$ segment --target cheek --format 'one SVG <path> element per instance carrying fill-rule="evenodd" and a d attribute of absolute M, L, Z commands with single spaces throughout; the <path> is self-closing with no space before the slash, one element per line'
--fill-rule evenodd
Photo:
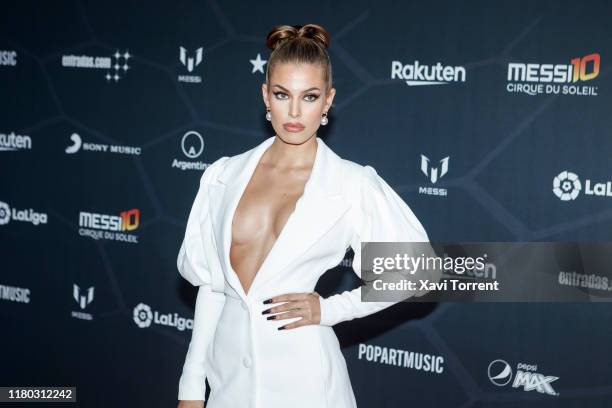
<path fill-rule="evenodd" d="M 323 104 L 318 101 L 311 103 L 306 102 L 303 104 L 302 115 L 306 121 L 314 123 L 319 123 L 323 109 Z"/>

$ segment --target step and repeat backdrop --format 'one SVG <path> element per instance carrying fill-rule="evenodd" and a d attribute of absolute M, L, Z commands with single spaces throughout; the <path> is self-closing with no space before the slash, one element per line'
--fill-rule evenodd
<path fill-rule="evenodd" d="M 76 386 L 79 407 L 170 407 L 176 404 L 179 378 L 192 330 L 196 289 L 178 275 L 176 258 L 202 171 L 217 158 L 242 153 L 275 133 L 265 116 L 260 89 L 269 55 L 264 39 L 274 25 L 317 23 L 329 30 L 336 98 L 329 124 L 317 134 L 341 157 L 372 166 L 407 201 L 434 241 L 571 241 L 608 242 L 612 240 L 612 26 L 610 1 L 454 1 L 250 2 L 212 1 L 151 2 L 115 1 L 11 2 L 0 5 L 0 386 Z M 612 407 L 612 308 L 606 303 L 402 303 L 376 314 L 336 326 L 359 407 Z M 316 289 L 326 296 L 357 286 L 349 252 L 341 264 L 325 274 Z"/>

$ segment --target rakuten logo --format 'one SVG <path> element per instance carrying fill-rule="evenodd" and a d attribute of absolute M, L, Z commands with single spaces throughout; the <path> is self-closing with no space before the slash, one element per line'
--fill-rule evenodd
<path fill-rule="evenodd" d="M 400 79 L 405 81 L 407 85 L 411 86 L 422 85 L 443 85 L 455 82 L 466 82 L 466 71 L 465 67 L 459 66 L 444 66 L 439 62 L 435 65 L 423 65 L 418 60 L 411 64 L 404 64 L 399 61 L 392 61 L 391 66 L 391 79 Z"/>

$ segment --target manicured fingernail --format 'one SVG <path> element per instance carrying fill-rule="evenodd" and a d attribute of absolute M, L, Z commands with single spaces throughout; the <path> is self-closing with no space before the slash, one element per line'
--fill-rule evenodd
<path fill-rule="evenodd" d="M 278 327 L 277 330 L 284 330 L 285 328 L 285 326 L 280 326 L 282 327 Z"/>
<path fill-rule="evenodd" d="M 264 300 L 263 303 L 266 304 L 272 303 L 272 299 L 270 298 L 271 299 Z"/>
<path fill-rule="evenodd" d="M 270 313 L 270 309 L 269 309 L 262 311 L 262 314 L 266 314 Z"/>
<path fill-rule="evenodd" d="M 270 316 L 269 317 L 268 315 L 267 320 L 271 320 L 276 318 L 276 316 L 274 315 Z"/>

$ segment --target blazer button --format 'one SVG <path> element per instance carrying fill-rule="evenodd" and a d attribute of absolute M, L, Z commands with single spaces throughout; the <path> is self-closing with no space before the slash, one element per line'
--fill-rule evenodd
<path fill-rule="evenodd" d="M 251 360 L 249 356 L 248 355 L 243 358 L 243 365 L 247 368 L 249 368 L 251 365 Z"/>

